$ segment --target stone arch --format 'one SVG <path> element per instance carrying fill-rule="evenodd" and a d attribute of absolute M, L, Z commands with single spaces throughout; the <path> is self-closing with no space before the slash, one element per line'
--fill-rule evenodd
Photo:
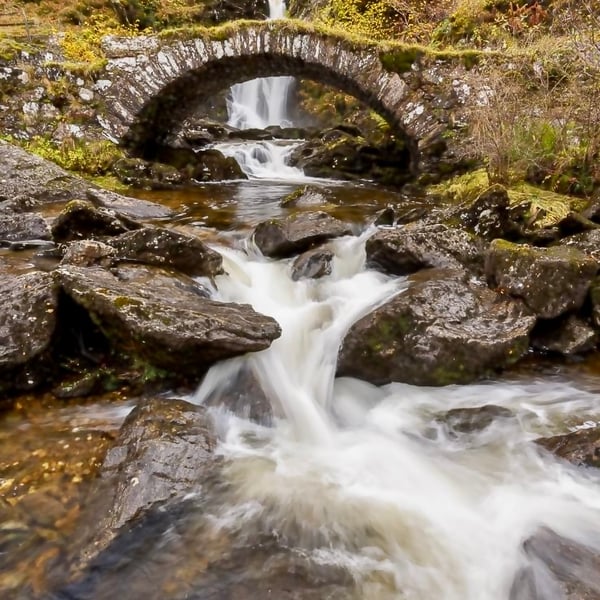
<path fill-rule="evenodd" d="M 419 64 L 413 52 L 401 72 L 385 67 L 381 49 L 375 44 L 354 44 L 345 37 L 299 28 L 283 20 L 245 24 L 225 30 L 215 30 L 212 39 L 205 31 L 202 37 L 189 32 L 189 38 L 170 40 L 158 37 L 128 38 L 107 38 L 104 47 L 109 60 L 106 68 L 112 82 L 105 92 L 105 111 L 102 124 L 114 138 L 138 150 L 164 138 L 174 127 L 192 113 L 198 103 L 232 84 L 257 77 L 287 75 L 309 78 L 334 87 L 356 97 L 382 116 L 410 142 L 411 168 L 414 172 L 423 171 L 423 159 L 434 138 L 439 145 L 447 121 L 434 106 L 428 106 L 427 96 L 419 84 Z M 445 153 L 447 144 L 443 142 L 435 150 L 438 154 Z"/>

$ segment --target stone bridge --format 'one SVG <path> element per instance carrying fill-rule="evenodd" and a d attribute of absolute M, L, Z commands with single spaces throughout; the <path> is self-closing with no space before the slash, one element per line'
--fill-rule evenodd
<path fill-rule="evenodd" d="M 292 21 L 233 22 L 220 28 L 182 30 L 165 35 L 127 38 L 105 38 L 104 43 L 110 84 L 104 91 L 105 111 L 100 123 L 112 136 L 140 154 L 150 154 L 153 144 L 160 143 L 187 117 L 191 116 L 200 103 L 233 84 L 257 77 L 289 75 L 314 80 L 334 87 L 359 99 L 387 120 L 392 129 L 407 139 L 411 155 L 411 169 L 416 173 L 450 170 L 460 160 L 458 145 L 468 101 L 474 95 L 463 79 L 468 66 L 465 57 L 426 53 L 418 48 L 402 45 L 360 41 Z"/>

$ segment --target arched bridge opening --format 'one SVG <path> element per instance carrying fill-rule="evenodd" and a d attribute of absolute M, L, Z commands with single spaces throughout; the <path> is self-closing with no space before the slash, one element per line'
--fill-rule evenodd
<path fill-rule="evenodd" d="M 222 90 L 234 84 L 258 77 L 289 76 L 315 80 L 355 97 L 384 118 L 390 125 L 391 130 L 406 141 L 409 149 L 411 170 L 416 173 L 422 169 L 423 159 L 431 146 L 439 156 L 447 150 L 444 133 L 449 121 L 435 104 L 435 94 L 423 88 L 417 54 L 407 52 L 407 59 L 398 69 L 398 61 L 387 60 L 383 50 L 373 43 L 357 44 L 343 37 L 294 27 L 284 21 L 252 23 L 218 32 L 213 38 L 207 34 L 199 37 L 192 31 L 180 39 L 171 40 L 157 37 L 107 39 L 104 49 L 109 57 L 107 69 L 112 78 L 112 85 L 105 92 L 106 112 L 103 124 L 109 132 L 139 155 L 150 155 L 154 146 L 159 145 L 186 119 L 195 113 L 199 105 Z"/>

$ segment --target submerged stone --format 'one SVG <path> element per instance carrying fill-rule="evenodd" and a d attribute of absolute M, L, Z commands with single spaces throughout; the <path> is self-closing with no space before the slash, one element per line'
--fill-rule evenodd
<path fill-rule="evenodd" d="M 338 359 L 338 375 L 357 377 L 378 385 L 394 381 L 420 385 L 444 385 L 456 383 L 468 383 L 514 363 L 527 351 L 530 332 L 535 322 L 522 303 L 503 299 L 487 288 L 466 281 L 461 272 L 441 270 L 422 271 L 407 290 L 361 319 L 351 327 L 343 342 Z"/>

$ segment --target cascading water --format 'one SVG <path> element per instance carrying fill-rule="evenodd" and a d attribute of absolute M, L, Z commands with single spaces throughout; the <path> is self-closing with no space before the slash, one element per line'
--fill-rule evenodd
<path fill-rule="evenodd" d="M 278 77 L 258 78 L 232 86 L 227 103 L 228 125 L 240 129 L 263 129 L 269 126 L 287 127 L 293 125 L 288 113 L 289 94 L 294 81 L 293 77 Z M 286 158 L 293 149 L 296 144 L 277 142 L 260 141 L 256 142 L 221 144 L 218 149 L 225 155 L 232 157 L 239 163 L 244 173 L 253 179 L 303 179 L 302 170 L 286 165 Z M 269 19 L 277 19 L 285 16 L 286 6 L 284 0 L 269 0 Z"/>
<path fill-rule="evenodd" d="M 201 404 L 220 390 L 240 367 L 251 368 L 270 400 L 277 415 L 274 427 L 265 427 L 225 412 L 217 412 L 223 439 L 220 450 L 228 462 L 229 502 L 218 520 L 224 528 L 232 527 L 250 537 L 260 532 L 273 534 L 318 567 L 343 568 L 351 573 L 353 591 L 342 597 L 369 600 L 485 600 L 530 599 L 557 600 L 564 597 L 549 568 L 524 554 L 523 542 L 544 527 L 600 550 L 600 492 L 593 476 L 570 468 L 539 452 L 531 440 L 552 432 L 552 423 L 571 413 L 582 419 L 597 420 L 597 394 L 565 383 L 535 381 L 424 388 L 395 383 L 381 388 L 349 378 L 334 379 L 336 357 L 343 334 L 356 318 L 403 289 L 406 283 L 364 269 L 364 235 L 360 238 L 346 238 L 329 243 L 335 254 L 332 274 L 321 280 L 291 281 L 289 261 L 267 261 L 251 246 L 246 253 L 223 249 L 226 275 L 217 277 L 218 299 L 250 303 L 259 311 L 276 317 L 284 334 L 265 352 L 214 366 L 194 398 Z M 515 417 L 502 416 L 482 430 L 458 436 L 436 420 L 436 415 L 456 407 L 474 407 L 492 403 L 511 410 Z M 512 588 L 517 573 L 526 567 L 535 582 L 535 595 L 521 595 Z M 600 595 L 600 577 L 565 560 L 564 569 L 579 569 L 578 576 Z"/>
<path fill-rule="evenodd" d="M 287 113 L 289 91 L 294 80 L 290 77 L 271 77 L 267 78 L 259 78 L 234 85 L 231 89 L 227 105 L 229 117 L 228 124 L 233 127 L 240 129 L 256 128 L 261 129 L 271 125 L 284 126 L 292 125 Z M 269 0 L 269 19 L 279 19 L 285 16 L 286 6 L 284 0 Z"/>

